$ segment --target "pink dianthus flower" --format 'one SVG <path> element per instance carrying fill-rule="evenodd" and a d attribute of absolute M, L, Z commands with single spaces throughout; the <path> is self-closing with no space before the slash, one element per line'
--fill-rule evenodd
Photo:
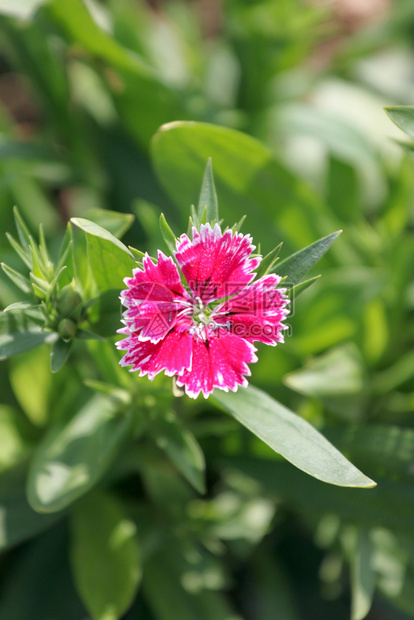
<path fill-rule="evenodd" d="M 184 388 L 188 396 L 195 398 L 202 392 L 206 399 L 215 388 L 236 391 L 239 385 L 245 387 L 248 383 L 246 377 L 252 374 L 247 364 L 257 362 L 255 340 L 273 346 L 284 341 L 282 331 L 287 328 L 282 322 L 288 313 L 286 289 L 277 287 L 281 279 L 277 274 L 268 274 L 253 282 L 261 256 L 250 256 L 255 247 L 250 236 L 226 230 L 223 234 L 219 225 L 202 224 L 199 232 L 193 227 L 192 241 L 185 233 L 177 240 L 175 258 L 186 282 L 186 288 L 182 284 L 179 271 L 172 258 L 159 251 L 156 265 L 146 253 L 142 268 L 133 269 L 133 276 L 123 280 L 128 288 L 121 293 L 121 302 L 127 308 L 123 316 L 124 327 L 117 331 L 127 337 L 117 343 L 117 347 L 127 352 L 119 363 L 123 366 L 132 366 L 131 371 L 140 371 L 140 376 L 147 375 L 151 380 L 162 370 L 169 376 L 175 376 L 177 385 Z"/>

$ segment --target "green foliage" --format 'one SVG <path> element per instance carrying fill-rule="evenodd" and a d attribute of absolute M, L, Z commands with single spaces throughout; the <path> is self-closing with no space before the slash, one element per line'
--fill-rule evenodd
<path fill-rule="evenodd" d="M 122 508 L 110 495 L 94 494 L 76 507 L 71 516 L 72 547 L 71 556 L 75 581 L 84 602 L 93 617 L 99 620 L 117 620 L 130 605 L 141 577 L 141 568 L 138 541 L 136 535 L 136 526 L 124 513 Z"/>
<path fill-rule="evenodd" d="M 0 480 L 1 619 L 71 620 L 89 617 L 99 620 L 231 620 L 310 620 L 414 617 L 413 461 L 414 361 L 414 265 L 413 81 L 406 69 L 412 60 L 414 9 L 411 0 L 390 3 L 388 14 L 347 12 L 347 4 L 290 0 L 231 1 L 218 3 L 56 0 L 5 1 L 1 3 L 0 132 Z M 273 272 L 283 277 L 291 300 L 285 344 L 274 349 L 260 346 L 247 389 L 190 402 L 167 377 L 141 378 L 120 367 L 116 331 L 122 326 L 119 296 L 124 279 L 160 248 L 173 257 L 177 238 L 186 231 L 191 204 L 190 227 L 209 222 L 251 234 L 262 259 L 257 277 Z"/>
<path fill-rule="evenodd" d="M 65 425 L 60 422 L 51 425 L 48 434 L 38 445 L 30 466 L 27 490 L 29 503 L 37 512 L 53 512 L 61 510 L 85 493 L 97 483 L 109 466 L 122 445 L 132 421 L 117 410 L 113 404 L 97 396 L 89 402 Z"/>
<path fill-rule="evenodd" d="M 302 470 L 320 480 L 342 486 L 367 487 L 375 486 L 375 482 L 366 477 L 352 465 L 326 440 L 308 423 L 260 390 L 251 386 L 236 394 L 216 394 L 215 399 L 225 407 L 233 416 L 272 448 Z"/>

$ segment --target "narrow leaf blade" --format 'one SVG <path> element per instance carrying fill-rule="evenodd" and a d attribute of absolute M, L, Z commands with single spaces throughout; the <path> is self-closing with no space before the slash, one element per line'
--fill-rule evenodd
<path fill-rule="evenodd" d="M 387 114 L 397 127 L 403 131 L 411 137 L 414 137 L 414 106 L 391 106 L 384 108 Z"/>
<path fill-rule="evenodd" d="M 212 163 L 211 157 L 209 158 L 206 167 L 198 203 L 198 219 L 201 221 L 206 208 L 206 220 L 211 223 L 219 221 L 218 202 L 214 181 Z"/>
<path fill-rule="evenodd" d="M 251 386 L 237 393 L 216 391 L 213 398 L 222 405 L 240 422 L 277 452 L 300 469 L 319 480 L 335 485 L 349 487 L 374 487 L 376 483 L 363 474 L 342 455 L 329 441 L 307 422 L 289 410 L 265 393 L 254 387 Z"/>
<path fill-rule="evenodd" d="M 290 289 L 301 281 L 304 275 L 316 264 L 343 231 L 339 230 L 327 236 L 322 238 L 278 263 L 277 272 L 282 277 L 287 276 L 287 283 Z"/>
<path fill-rule="evenodd" d="M 4 263 L 1 263 L 1 266 L 4 272 L 13 282 L 16 286 L 26 294 L 30 293 L 31 289 L 30 281 L 21 274 Z"/>
<path fill-rule="evenodd" d="M 172 230 L 168 224 L 165 217 L 163 213 L 161 213 L 159 223 L 160 221 L 160 227 L 163 238 L 172 255 L 173 255 L 176 250 L 176 238 Z"/>
<path fill-rule="evenodd" d="M 55 341 L 52 347 L 50 360 L 51 362 L 51 369 L 52 373 L 58 372 L 63 366 L 66 362 L 69 356 L 72 346 L 72 341 L 66 342 L 60 338 Z"/>

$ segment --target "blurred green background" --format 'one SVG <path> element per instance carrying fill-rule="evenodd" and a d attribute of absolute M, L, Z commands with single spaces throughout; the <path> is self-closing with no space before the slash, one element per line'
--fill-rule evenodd
<path fill-rule="evenodd" d="M 251 380 L 323 431 L 352 461 L 380 483 L 374 491 L 339 489 L 313 481 L 284 462 L 272 459 L 264 446 L 229 422 L 224 432 L 215 428 L 222 419 L 203 401 L 189 407 L 190 425 L 207 456 L 209 497 L 194 499 L 182 486 L 171 493 L 182 502 L 158 524 L 167 542 L 144 566 L 144 586 L 124 619 L 156 620 L 323 620 L 348 618 L 352 607 L 353 620 L 401 620 L 414 617 L 414 352 L 414 179 L 411 143 L 382 110 L 387 105 L 411 105 L 414 101 L 414 3 L 410 0 L 163 0 L 0 0 L 0 260 L 17 269 L 20 263 L 3 233 L 14 230 L 12 207 L 16 204 L 34 235 L 42 222 L 52 254 L 56 255 L 70 216 L 94 218 L 100 209 L 134 214 L 135 220 L 122 241 L 152 254 L 163 245 L 157 222 L 162 210 L 177 233 L 186 230 L 190 203 L 196 203 L 206 159 L 212 157 L 222 218 L 230 226 L 247 213 L 242 232 L 250 232 L 265 254 L 283 240 L 282 257 L 338 229 L 345 231 L 316 268 L 324 276 L 295 301 L 286 344 L 275 349 L 261 346 Z M 0 506 L 25 477 L 19 470 L 56 415 L 70 416 L 87 398 L 79 376 L 90 373 L 91 359 L 75 351 L 75 364 L 64 374 L 50 375 L 46 346 L 0 363 Z M 6 549 L 0 558 L 0 619 L 10 620 L 82 620 L 88 616 L 75 591 L 67 558 L 68 536 L 66 518 L 52 516 L 13 544 L 3 540 L 0 509 L 0 545 Z M 23 297 L 0 270 L 0 304 L 3 308 Z M 141 485 L 127 476 L 119 488 L 120 495 L 146 497 Z M 150 529 L 149 517 L 133 505 L 134 522 Z M 202 539 L 210 543 L 208 558 L 192 547 Z M 161 124 L 196 120 L 196 124 L 173 125 L 158 131 Z M 149 549 L 153 543 L 150 533 L 142 538 Z M 160 499 L 154 491 L 151 501 L 157 507 Z"/>

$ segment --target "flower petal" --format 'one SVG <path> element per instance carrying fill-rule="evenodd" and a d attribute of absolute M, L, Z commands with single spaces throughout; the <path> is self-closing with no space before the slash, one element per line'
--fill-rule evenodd
<path fill-rule="evenodd" d="M 166 375 L 172 376 L 187 370 L 191 370 L 192 352 L 192 336 L 188 333 L 187 324 L 185 324 L 176 329 L 171 330 L 162 340 L 155 344 L 149 341 L 141 341 L 138 336 L 130 333 L 126 338 L 116 343 L 117 348 L 121 350 L 127 350 L 127 352 L 120 362 L 121 366 L 132 366 L 131 371 L 140 371 L 140 376 L 148 375 L 148 378 L 152 380 L 159 372 L 164 371 Z M 124 328 L 120 333 L 127 333 L 127 328 Z"/>
<path fill-rule="evenodd" d="M 279 342 L 284 342 L 282 331 L 288 328 L 282 322 L 289 312 L 287 306 L 289 300 L 285 294 L 286 290 L 276 288 L 282 278 L 273 273 L 262 278 L 216 308 L 212 316 L 215 322 L 222 325 L 226 325 L 227 329 L 232 333 L 251 342 L 258 341 L 274 346 Z"/>
<path fill-rule="evenodd" d="M 179 272 L 171 257 L 167 257 L 159 250 L 158 255 L 158 264 L 154 264 L 148 255 L 144 256 L 143 263 L 144 270 L 135 269 L 132 277 L 124 279 L 129 288 L 121 292 L 121 303 L 128 308 L 124 314 L 124 321 L 132 332 L 139 332 L 140 340 L 148 340 L 155 343 L 164 337 L 175 324 L 179 312 L 183 310 L 183 301 L 188 301 L 188 296 L 181 284 Z"/>
<path fill-rule="evenodd" d="M 177 386 L 184 386 L 188 396 L 196 398 L 201 391 L 206 399 L 215 388 L 236 391 L 239 385 L 246 387 L 248 383 L 244 375 L 250 376 L 251 372 L 247 364 L 257 362 L 256 348 L 249 342 L 229 333 L 221 333 L 217 335 L 211 332 L 206 340 L 197 337 L 193 337 L 193 353 L 191 370 L 184 370 L 177 378 Z"/>
<path fill-rule="evenodd" d="M 251 282 L 254 276 L 253 272 L 260 263 L 260 257 L 248 258 L 255 247 L 252 243 L 249 235 L 244 235 L 227 230 L 223 235 L 217 223 L 212 229 L 209 223 L 200 226 L 200 233 L 194 227 L 192 242 L 186 235 L 182 235 L 177 245 L 176 259 L 195 297 L 200 297 L 203 303 L 206 304 L 215 299 L 219 299 L 238 292 Z"/>
<path fill-rule="evenodd" d="M 138 268 L 133 271 L 133 277 L 124 279 L 125 283 L 130 289 L 139 284 L 152 282 L 160 284 L 164 286 L 172 292 L 174 296 L 185 296 L 187 295 L 180 281 L 180 275 L 176 266 L 172 258 L 165 255 L 162 251 L 158 250 L 158 259 L 157 264 L 154 264 L 147 252 L 143 260 L 143 270 Z"/>

